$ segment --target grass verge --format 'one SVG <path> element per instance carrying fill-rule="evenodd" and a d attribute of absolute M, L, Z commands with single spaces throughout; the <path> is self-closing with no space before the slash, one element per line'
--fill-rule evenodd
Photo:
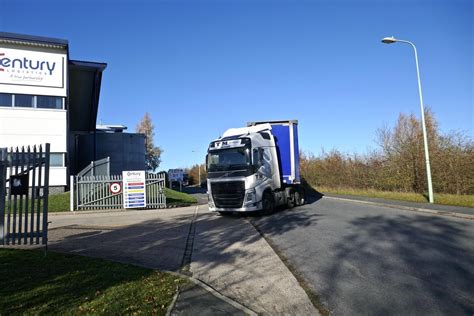
<path fill-rule="evenodd" d="M 178 286 L 184 286 L 188 281 L 173 275 L 130 265 L 111 262 L 105 260 L 50 252 L 45 256 L 43 251 L 30 250 L 0 249 L 0 315 L 19 314 L 111 314 L 152 314 L 165 315 L 168 307 L 171 303 Z"/>
<path fill-rule="evenodd" d="M 65 193 L 56 194 L 48 196 L 48 211 L 51 212 L 60 212 L 69 211 L 70 209 L 70 196 L 69 192 L 65 192 Z"/>
<path fill-rule="evenodd" d="M 427 203 L 426 195 L 416 193 L 402 192 L 396 192 L 372 190 L 368 190 L 345 188 L 318 187 L 317 191 L 323 193 L 362 196 L 378 198 L 416 202 L 423 203 Z M 448 205 L 455 206 L 474 207 L 474 195 L 456 195 L 452 194 L 434 193 L 434 200 L 436 204 Z"/>
<path fill-rule="evenodd" d="M 170 189 L 169 188 L 165 188 L 165 192 L 167 204 L 168 205 L 172 206 L 173 205 L 178 205 L 183 206 L 190 205 L 198 203 L 197 202 L 196 198 L 188 194 Z"/>

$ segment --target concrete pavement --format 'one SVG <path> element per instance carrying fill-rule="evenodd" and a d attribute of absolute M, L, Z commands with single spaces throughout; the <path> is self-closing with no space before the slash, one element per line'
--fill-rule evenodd
<path fill-rule="evenodd" d="M 296 279 L 265 240 L 246 219 L 238 216 L 217 216 L 203 207 L 199 209 L 199 215 L 196 224 L 196 233 L 192 258 L 191 269 L 192 275 L 210 285 L 225 295 L 245 304 L 245 305 L 259 314 L 272 315 L 320 315 L 312 304 L 304 290 L 300 286 Z"/>
<path fill-rule="evenodd" d="M 186 268 L 186 258 L 190 257 L 190 271 L 193 277 L 211 286 L 204 291 L 205 286 L 194 287 L 194 290 L 183 291 L 178 298 L 172 314 L 181 315 L 194 315 L 199 305 L 204 309 L 208 307 L 207 313 L 227 315 L 250 314 L 254 311 L 260 314 L 317 315 L 318 313 L 297 281 L 268 244 L 245 218 L 237 217 L 222 217 L 209 213 L 206 206 L 192 207 L 158 210 L 102 212 L 98 213 L 50 214 L 49 248 L 54 251 L 67 252 L 97 257 L 144 266 L 149 268 L 179 272 Z"/>

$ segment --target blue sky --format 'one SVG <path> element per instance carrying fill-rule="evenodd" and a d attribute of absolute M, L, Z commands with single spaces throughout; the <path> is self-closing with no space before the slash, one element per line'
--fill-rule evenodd
<path fill-rule="evenodd" d="M 362 153 L 375 146 L 375 131 L 384 126 L 393 126 L 400 112 L 420 114 L 413 50 L 406 44 L 383 45 L 379 40 L 386 35 L 413 41 L 418 49 L 425 104 L 433 109 L 443 131 L 460 130 L 473 137 L 473 115 L 473 2 L 469 0 L 419 1 L 151 1 L 20 1 L 0 0 L 0 31 L 12 32 L 69 39 L 71 59 L 105 62 L 109 65 L 104 74 L 100 101 L 99 118 L 104 124 L 126 124 L 131 132 L 146 110 L 151 114 L 155 126 L 155 144 L 163 148 L 161 169 L 184 167 L 203 161 L 208 143 L 223 133 L 227 128 L 244 126 L 247 121 L 285 119 L 299 119 L 300 145 L 305 152 L 319 153 L 322 148 Z"/>

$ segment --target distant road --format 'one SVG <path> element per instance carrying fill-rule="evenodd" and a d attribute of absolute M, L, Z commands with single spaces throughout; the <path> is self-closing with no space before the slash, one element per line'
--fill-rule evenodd
<path fill-rule="evenodd" d="M 335 315 L 474 315 L 474 221 L 425 214 L 384 207 L 323 198 L 305 206 L 279 212 L 270 216 L 249 218 L 252 223 L 275 245 L 315 293 L 319 295 L 324 305 Z"/>
<path fill-rule="evenodd" d="M 188 187 L 183 187 L 183 192 L 191 195 L 197 199 L 199 205 L 200 204 L 208 204 L 207 189 L 198 187 L 199 186 L 186 186 Z"/>

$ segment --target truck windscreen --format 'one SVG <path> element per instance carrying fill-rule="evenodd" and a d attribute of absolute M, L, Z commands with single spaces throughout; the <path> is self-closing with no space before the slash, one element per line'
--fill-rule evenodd
<path fill-rule="evenodd" d="M 246 170 L 251 168 L 250 148 L 246 147 L 233 148 L 211 151 L 210 151 L 208 155 L 208 159 L 207 163 L 209 172 L 225 171 L 238 170 Z"/>

